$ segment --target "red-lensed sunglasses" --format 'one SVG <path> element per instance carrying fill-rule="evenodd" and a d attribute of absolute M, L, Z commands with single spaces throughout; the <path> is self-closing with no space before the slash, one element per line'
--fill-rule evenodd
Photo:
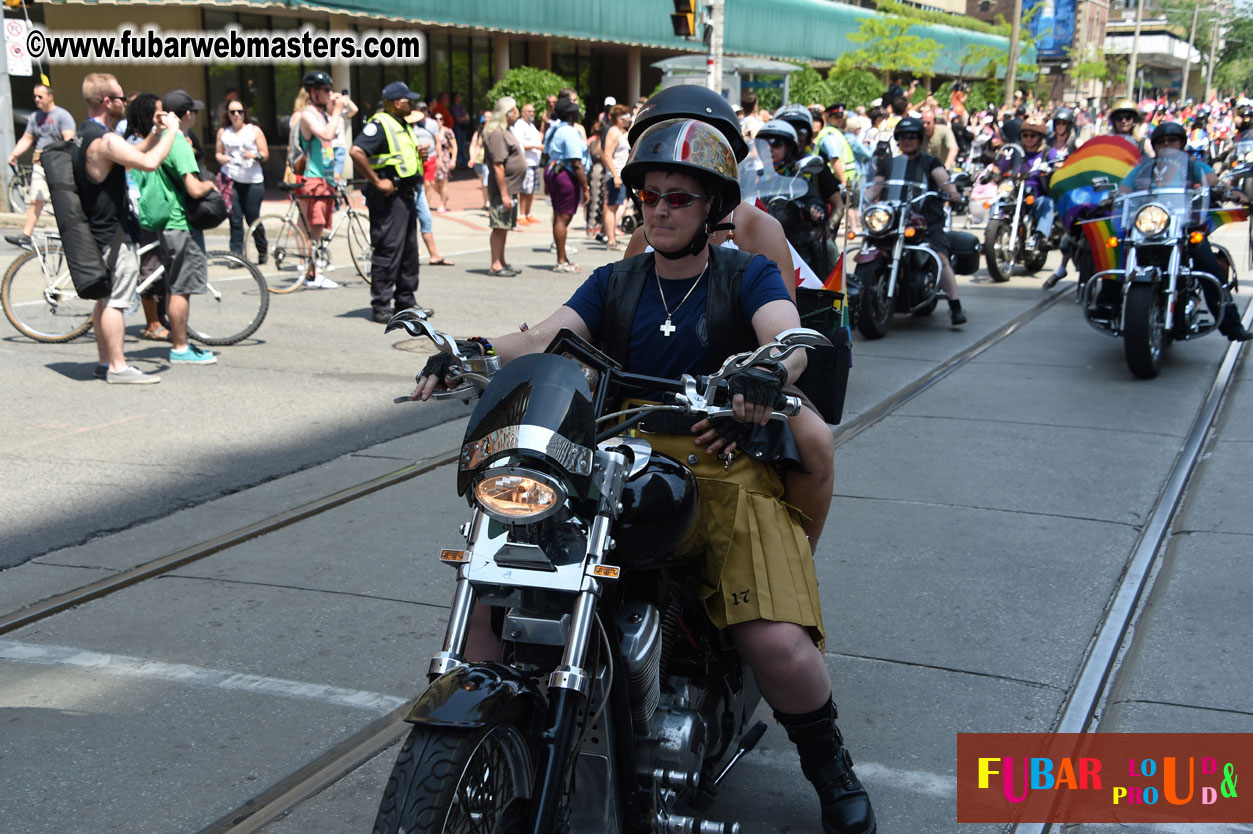
<path fill-rule="evenodd" d="M 700 199 L 706 195 L 677 191 L 662 193 L 652 189 L 643 188 L 635 190 L 636 195 L 644 205 L 652 207 L 656 205 L 660 200 L 664 199 L 669 207 L 676 209 L 690 206 L 696 199 Z"/>

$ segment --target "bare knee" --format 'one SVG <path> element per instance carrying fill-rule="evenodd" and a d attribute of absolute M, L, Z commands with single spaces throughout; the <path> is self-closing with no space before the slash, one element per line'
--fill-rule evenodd
<path fill-rule="evenodd" d="M 792 674 L 807 667 L 818 654 L 817 648 L 803 627 L 794 623 L 758 620 L 731 626 L 737 648 L 753 669 L 772 675 L 783 675 Z"/>

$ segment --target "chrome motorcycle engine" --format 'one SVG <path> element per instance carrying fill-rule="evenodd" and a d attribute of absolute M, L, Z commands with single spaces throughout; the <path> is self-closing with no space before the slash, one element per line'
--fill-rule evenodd
<path fill-rule="evenodd" d="M 662 650 L 662 638 L 661 617 L 656 607 L 645 601 L 629 601 L 618 611 L 617 624 L 621 636 L 620 651 L 629 692 L 633 724 L 636 733 L 642 734 L 646 732 L 657 708 L 660 694 L 660 665 Z"/>

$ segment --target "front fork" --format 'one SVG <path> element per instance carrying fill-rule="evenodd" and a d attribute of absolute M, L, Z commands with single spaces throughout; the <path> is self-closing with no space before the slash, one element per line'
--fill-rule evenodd
<path fill-rule="evenodd" d="M 901 262 L 904 253 L 905 243 L 904 228 L 899 228 L 894 242 L 891 262 L 887 295 L 887 301 L 893 301 L 895 297 L 895 290 Z"/>
<path fill-rule="evenodd" d="M 1018 236 L 1023 208 L 1025 185 L 1025 181 L 1019 184 L 1019 187 L 1012 222 L 1010 229 L 1010 237 L 1008 242 L 1009 256 L 1009 263 L 1015 263 L 1018 250 Z"/>

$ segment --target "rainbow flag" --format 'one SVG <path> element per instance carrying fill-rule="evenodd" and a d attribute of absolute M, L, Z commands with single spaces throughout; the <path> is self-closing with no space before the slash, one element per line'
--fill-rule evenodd
<path fill-rule="evenodd" d="M 838 292 L 844 292 L 844 253 L 841 253 L 835 265 L 826 279 L 823 284 L 823 289 Z"/>
<path fill-rule="evenodd" d="M 1093 188 L 1093 182 L 1102 176 L 1115 185 L 1121 182 L 1140 159 L 1139 149 L 1120 137 L 1113 136 L 1098 136 L 1086 142 L 1067 158 L 1065 162 L 1052 176 L 1049 188 L 1065 225 L 1069 226 L 1081 207 L 1098 205 L 1106 193 Z"/>
<path fill-rule="evenodd" d="M 1207 232 L 1212 232 L 1221 226 L 1231 223 L 1243 222 L 1249 220 L 1249 213 L 1248 209 L 1240 208 L 1235 209 L 1218 209 L 1210 210 L 1207 225 Z"/>
<path fill-rule="evenodd" d="M 1123 268 L 1123 247 L 1119 245 L 1112 248 L 1108 247 L 1107 242 L 1110 238 L 1122 239 L 1118 232 L 1114 218 L 1108 217 L 1095 220 L 1086 221 L 1081 224 L 1092 255 L 1095 272 Z"/>

